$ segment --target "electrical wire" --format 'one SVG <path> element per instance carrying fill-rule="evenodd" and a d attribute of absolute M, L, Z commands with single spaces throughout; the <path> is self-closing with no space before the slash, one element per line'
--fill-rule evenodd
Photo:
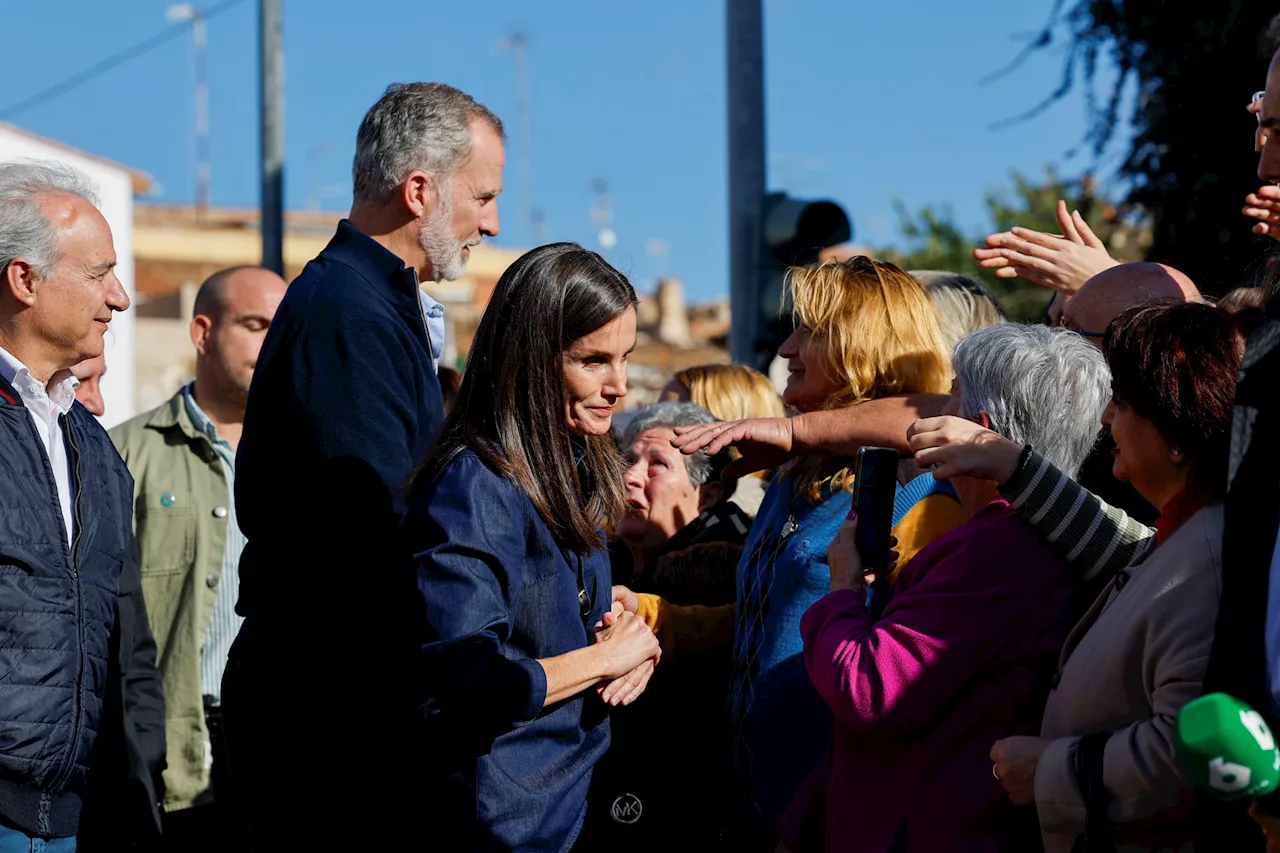
<path fill-rule="evenodd" d="M 102 60 L 94 65 L 25 99 L 0 110 L 0 120 L 8 120 L 19 114 L 56 98 L 130 61 L 183 34 L 188 30 L 190 23 L 183 21 L 151 37 Z M 246 1 L 244 0 L 225 0 L 201 14 L 208 20 Z"/>

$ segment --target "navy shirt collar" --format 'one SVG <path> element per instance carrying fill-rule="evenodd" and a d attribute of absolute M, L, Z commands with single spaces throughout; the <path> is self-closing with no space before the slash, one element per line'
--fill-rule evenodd
<path fill-rule="evenodd" d="M 369 273 L 370 277 L 385 280 L 394 285 L 406 285 L 417 300 L 418 283 L 416 271 L 406 266 L 402 259 L 350 223 L 346 218 L 339 222 L 336 233 L 326 248 L 326 254 L 355 268 Z"/>

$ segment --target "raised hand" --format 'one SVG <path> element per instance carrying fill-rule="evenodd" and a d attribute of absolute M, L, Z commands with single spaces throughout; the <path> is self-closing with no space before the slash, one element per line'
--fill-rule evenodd
<path fill-rule="evenodd" d="M 1102 241 L 1092 231 L 1078 211 L 1068 212 L 1065 202 L 1059 199 L 1055 214 L 1063 235 L 1053 235 L 1020 227 L 987 236 L 985 248 L 976 248 L 973 253 L 982 268 L 995 269 L 995 276 L 1002 278 L 1022 278 L 1070 297 L 1096 274 L 1118 264 L 1116 260 L 1110 257 Z"/>
<path fill-rule="evenodd" d="M 1242 211 L 1245 216 L 1259 220 L 1252 228 L 1253 233 L 1270 237 L 1280 241 L 1280 186 L 1264 185 L 1256 192 L 1246 196 L 1246 205 Z"/>

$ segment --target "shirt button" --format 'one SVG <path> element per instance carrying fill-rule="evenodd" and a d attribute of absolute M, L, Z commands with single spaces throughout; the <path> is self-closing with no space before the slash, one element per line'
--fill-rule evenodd
<path fill-rule="evenodd" d="M 207 578 L 206 581 L 207 586 L 211 589 L 216 588 L 218 585 L 220 580 L 219 576 L 210 574 Z"/>
<path fill-rule="evenodd" d="M 226 518 L 228 514 L 228 509 L 224 506 L 216 506 L 212 511 L 213 517 L 220 519 Z"/>

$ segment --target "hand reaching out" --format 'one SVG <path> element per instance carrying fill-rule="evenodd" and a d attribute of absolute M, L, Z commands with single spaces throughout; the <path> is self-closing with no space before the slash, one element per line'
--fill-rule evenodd
<path fill-rule="evenodd" d="M 726 466 L 722 476 L 731 479 L 762 470 L 779 467 L 791 458 L 794 445 L 794 433 L 791 420 L 787 418 L 757 418 L 676 428 L 676 436 L 670 443 L 687 456 L 701 449 L 710 457 L 730 446 L 734 447 L 743 455 Z"/>
<path fill-rule="evenodd" d="M 1016 471 L 1024 447 L 969 420 L 952 416 L 943 416 L 915 421 L 908 430 L 908 444 L 914 452 L 917 464 L 922 468 L 933 466 L 933 475 L 936 480 L 944 480 L 959 476 L 967 476 L 999 483 L 1007 482 Z"/>

